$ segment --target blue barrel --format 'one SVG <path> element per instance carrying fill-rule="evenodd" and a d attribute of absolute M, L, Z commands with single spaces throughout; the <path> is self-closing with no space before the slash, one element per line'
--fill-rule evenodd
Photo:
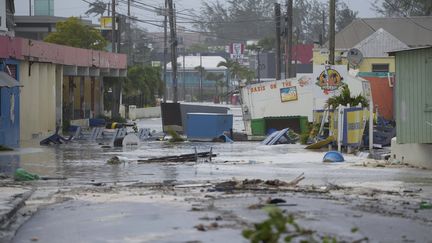
<path fill-rule="evenodd" d="M 337 151 L 329 151 L 324 155 L 323 162 L 328 162 L 332 163 L 339 162 L 343 162 L 345 161 L 343 155 Z"/>

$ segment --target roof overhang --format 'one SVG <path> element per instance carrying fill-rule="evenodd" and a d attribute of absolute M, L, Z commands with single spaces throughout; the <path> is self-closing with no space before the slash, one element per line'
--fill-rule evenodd
<path fill-rule="evenodd" d="M 5 87 L 9 88 L 16 87 L 21 87 L 24 85 L 22 85 L 15 79 L 6 73 L 2 71 L 0 71 L 0 87 Z"/>
<path fill-rule="evenodd" d="M 419 47 L 409 48 L 405 49 L 395 50 L 388 52 L 389 56 L 395 56 L 397 52 L 398 53 L 401 52 L 410 51 L 419 50 L 432 48 L 432 46 L 422 46 L 424 47 Z"/>

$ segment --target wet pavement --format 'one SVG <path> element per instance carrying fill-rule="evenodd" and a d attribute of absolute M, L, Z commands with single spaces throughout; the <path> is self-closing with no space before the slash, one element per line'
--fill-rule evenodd
<path fill-rule="evenodd" d="M 20 228 L 13 242 L 145 242 L 246 242 L 241 236 L 241 230 L 251 224 L 265 218 L 263 210 L 249 210 L 248 206 L 266 197 L 282 197 L 295 206 L 280 207 L 299 217 L 299 222 L 324 234 L 335 235 L 347 241 L 353 241 L 367 237 L 373 242 L 432 242 L 430 235 L 432 231 L 432 210 L 418 210 L 419 202 L 432 200 L 432 175 L 431 171 L 403 166 L 386 168 L 363 166 L 365 159 L 351 155 L 345 155 L 346 162 L 338 164 L 321 163 L 324 152 L 305 151 L 301 145 L 262 146 L 257 142 L 237 142 L 233 144 L 187 142 L 178 144 L 156 141 L 142 143 L 138 149 L 115 148 L 103 149 L 100 144 L 83 142 L 50 147 L 41 147 L 34 141 L 23 145 L 21 149 L 15 152 L 2 153 L 0 161 L 13 161 L 1 169 L 7 172 L 19 167 L 40 175 L 67 179 L 35 183 L 42 190 L 49 187 L 47 195 L 32 198 L 29 203 L 45 205 L 26 223 Z M 261 192 L 254 193 L 242 192 L 232 194 L 216 192 L 209 185 L 201 188 L 200 184 L 212 184 L 233 179 L 275 179 L 289 181 L 304 172 L 306 177 L 299 185 L 321 188 L 336 185 L 344 189 L 331 191 L 325 195 L 301 192 L 268 194 Z M 137 160 L 159 156 L 176 155 L 194 152 L 195 147 L 199 153 L 211 150 L 218 156 L 211 162 L 187 163 L 137 163 Z M 219 215 L 229 219 L 217 223 L 225 226 L 202 232 L 193 227 L 199 224 L 211 224 L 201 218 L 213 218 Z M 139 121 L 138 126 L 160 131 L 160 119 Z M 106 161 L 115 155 L 125 162 L 118 165 L 108 165 Z M 171 185 L 194 185 L 188 190 L 175 187 Z M 194 211 L 195 204 L 206 209 Z M 353 227 L 360 229 L 357 233 L 350 233 Z M 150 188 L 150 185 L 161 185 L 163 188 Z M 128 186 L 141 183 L 141 188 Z M 57 198 L 51 206 L 53 200 L 47 196 Z"/>

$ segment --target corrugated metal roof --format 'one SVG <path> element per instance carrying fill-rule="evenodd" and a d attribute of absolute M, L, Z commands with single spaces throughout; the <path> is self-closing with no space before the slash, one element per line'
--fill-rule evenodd
<path fill-rule="evenodd" d="M 405 48 L 390 51 L 388 52 L 390 56 L 392 56 L 396 54 L 397 52 L 412 51 L 416 50 L 427 49 L 432 48 L 432 46 L 423 46 L 423 47 L 407 48 L 403 49 Z"/>
<path fill-rule="evenodd" d="M 359 49 L 362 53 L 364 57 L 387 57 L 389 52 L 393 50 L 404 49 L 409 48 L 407 45 L 382 28 L 381 28 L 355 46 L 353 47 Z"/>
<path fill-rule="evenodd" d="M 338 33 L 336 35 L 336 49 L 350 49 L 381 28 L 385 30 L 398 39 L 410 47 L 415 47 L 428 45 L 432 45 L 432 16 L 422 16 L 420 17 L 413 17 L 405 18 L 407 17 L 384 18 L 363 18 L 354 20 L 351 24 Z"/>
<path fill-rule="evenodd" d="M 6 73 L 2 71 L 0 71 L 0 87 L 6 87 L 10 88 L 14 87 L 21 86 L 19 82 Z"/>

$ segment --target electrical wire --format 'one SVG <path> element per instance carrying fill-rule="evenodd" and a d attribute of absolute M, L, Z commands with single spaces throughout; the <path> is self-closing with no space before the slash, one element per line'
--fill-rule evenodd
<path fill-rule="evenodd" d="M 419 27 L 423 28 L 424 29 L 432 32 L 432 29 L 422 25 L 415 21 L 409 16 L 404 13 L 404 12 L 399 9 L 392 3 L 387 0 L 384 0 L 385 4 L 386 3 L 395 10 L 395 11 L 400 13 L 403 17 L 409 20 L 413 23 Z"/>

